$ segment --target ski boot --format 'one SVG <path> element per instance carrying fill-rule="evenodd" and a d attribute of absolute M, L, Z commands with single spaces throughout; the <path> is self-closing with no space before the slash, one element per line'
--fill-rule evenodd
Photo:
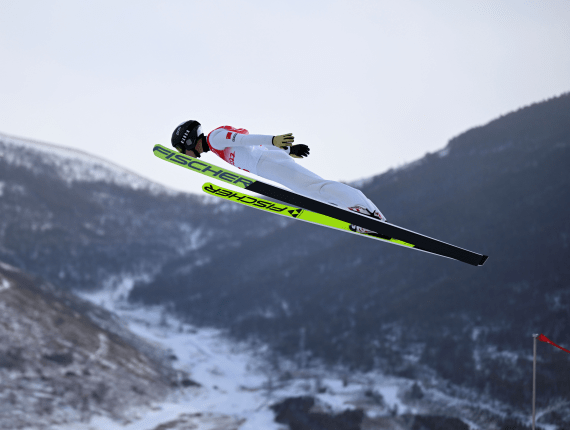
<path fill-rule="evenodd" d="M 364 207 L 360 205 L 355 205 L 357 206 L 349 207 L 348 209 L 355 212 L 374 218 L 376 218 L 383 222 L 386 222 L 386 218 L 383 215 L 379 210 L 371 211 Z M 360 227 L 353 224 L 349 227 L 351 231 L 363 234 L 377 234 L 373 231 L 362 227 Z"/>

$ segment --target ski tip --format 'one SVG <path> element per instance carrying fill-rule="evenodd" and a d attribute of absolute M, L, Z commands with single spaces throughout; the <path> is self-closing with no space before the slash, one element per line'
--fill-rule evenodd
<path fill-rule="evenodd" d="M 479 266 L 481 266 L 487 261 L 488 257 L 489 256 L 483 255 L 478 265 Z"/>

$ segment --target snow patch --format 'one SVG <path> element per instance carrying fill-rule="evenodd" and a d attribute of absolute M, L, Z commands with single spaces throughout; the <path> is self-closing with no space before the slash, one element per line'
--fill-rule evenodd
<path fill-rule="evenodd" d="M 137 274 L 125 273 L 110 276 L 102 282 L 103 286 L 101 290 L 94 292 L 77 292 L 76 294 L 82 298 L 113 312 L 116 312 L 117 308 L 125 304 L 132 289 L 137 282 L 150 282 L 154 274 L 149 272 L 145 273 L 141 271 Z M 65 274 L 59 273 L 60 279 Z"/>
<path fill-rule="evenodd" d="M 20 272 L 20 270 L 15 267 L 3 262 L 0 262 L 0 268 L 1 268 L 8 271 L 15 272 Z"/>
<path fill-rule="evenodd" d="M 516 352 L 508 351 L 498 351 L 497 346 L 493 345 L 484 349 L 485 355 L 493 360 L 502 359 L 509 361 L 514 365 L 515 365 L 517 361 L 520 357 Z"/>
<path fill-rule="evenodd" d="M 208 242 L 209 237 L 207 233 L 204 229 L 200 228 L 196 228 L 188 224 L 182 224 L 180 227 L 181 233 L 184 235 L 182 240 L 180 242 L 182 245 L 178 248 L 178 252 L 180 256 L 186 255 L 189 251 L 194 251 L 200 248 Z"/>
<path fill-rule="evenodd" d="M 448 155 L 450 151 L 450 149 L 446 147 L 446 148 L 443 149 L 437 152 L 437 155 L 441 158 L 442 158 Z"/>
<path fill-rule="evenodd" d="M 0 292 L 8 289 L 11 287 L 11 283 L 5 278 L 2 278 L 1 282 L 0 283 Z"/>

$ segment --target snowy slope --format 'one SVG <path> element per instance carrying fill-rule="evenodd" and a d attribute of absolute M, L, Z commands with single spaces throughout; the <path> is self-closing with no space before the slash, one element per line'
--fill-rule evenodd
<path fill-rule="evenodd" d="M 122 416 L 123 411 L 134 405 L 146 405 L 164 398 L 171 390 L 172 384 L 186 376 L 172 369 L 168 360 L 157 353 L 156 345 L 147 344 L 144 340 L 125 330 L 113 315 L 28 274 L 0 261 L 0 429 L 45 428 L 52 424 L 86 420 L 95 415 Z"/>
<path fill-rule="evenodd" d="M 0 259 L 52 282 L 67 289 L 86 289 L 115 288 L 125 274 L 141 280 L 155 273 L 174 257 L 183 257 L 187 262 L 212 260 L 211 253 L 222 243 L 231 243 L 234 248 L 248 234 L 259 236 L 282 226 L 272 217 L 261 218 L 256 214 L 250 215 L 237 205 L 212 203 L 213 197 L 176 192 L 143 178 L 105 160 L 94 157 L 82 152 L 0 134 L 0 252 Z"/>
<path fill-rule="evenodd" d="M 5 330 L 1 332 L 0 363 L 0 428 L 14 428 L 28 422 L 28 428 L 43 428 L 47 430 L 176 430 L 197 429 L 284 430 L 288 427 L 276 421 L 276 405 L 297 404 L 300 399 L 315 399 L 310 411 L 291 411 L 313 425 L 315 430 L 329 430 L 318 423 L 331 422 L 348 411 L 362 411 L 362 423 L 356 427 L 346 427 L 339 421 L 339 428 L 414 430 L 422 422 L 454 422 L 462 430 L 495 428 L 505 414 L 500 405 L 482 405 L 476 394 L 451 397 L 443 394 L 435 380 L 425 379 L 420 382 L 404 378 L 386 376 L 378 371 L 365 373 L 353 372 L 341 367 L 333 369 L 317 364 L 307 367 L 275 356 L 262 344 L 236 343 L 218 329 L 193 327 L 178 320 L 159 307 L 134 307 L 104 291 L 84 296 L 96 302 L 104 302 L 109 309 L 105 312 L 45 285 L 34 286 L 29 277 L 13 267 L 0 262 L 0 302 L 2 309 L 0 320 Z"/>
<path fill-rule="evenodd" d="M 333 417 L 348 410 L 363 410 L 364 416 L 361 427 L 369 430 L 391 428 L 406 430 L 414 428 L 427 418 L 461 424 L 472 430 L 495 428 L 506 417 L 505 406 L 498 403 L 485 404 L 476 393 L 466 391 L 455 397 L 444 395 L 437 379 L 428 377 L 420 382 L 405 378 L 388 376 L 379 371 L 365 373 L 353 372 L 341 367 L 333 369 L 320 365 L 305 367 L 274 355 L 262 344 L 239 343 L 229 339 L 222 330 L 189 325 L 171 316 L 162 307 L 136 307 L 100 293 L 83 296 L 99 303 L 104 303 L 124 321 L 129 330 L 171 354 L 175 358 L 173 366 L 201 385 L 180 388 L 165 402 L 156 402 L 150 407 L 133 408 L 129 413 L 127 421 L 114 421 L 107 417 L 93 418 L 87 425 L 56 426 L 52 430 L 101 430 L 111 428 L 123 430 L 143 430 L 199 428 L 203 430 L 226 429 L 255 430 L 259 429 L 284 430 L 289 427 L 275 422 L 276 414 L 271 407 L 285 400 L 308 396 L 316 400 L 310 414 Z"/>
<path fill-rule="evenodd" d="M 38 174 L 42 171 L 50 170 L 68 185 L 74 182 L 100 182 L 129 188 L 135 190 L 146 190 L 153 194 L 164 193 L 175 195 L 179 193 L 155 183 L 110 162 L 84 152 L 51 144 L 13 137 L 0 133 L 0 152 L 3 156 L 3 161 L 13 166 L 26 168 Z"/>

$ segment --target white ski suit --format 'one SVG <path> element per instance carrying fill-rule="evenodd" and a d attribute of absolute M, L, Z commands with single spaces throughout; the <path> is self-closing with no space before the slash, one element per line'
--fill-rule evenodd
<path fill-rule="evenodd" d="M 296 163 L 289 154 L 289 147 L 285 150 L 272 145 L 272 135 L 250 135 L 246 129 L 238 129 L 228 126 L 222 126 L 209 133 L 207 137 L 207 141 L 211 151 L 228 163 L 241 169 L 281 184 L 295 192 L 314 199 L 346 208 L 359 205 L 373 212 L 379 210 L 361 191 L 336 181 L 326 180 Z"/>

